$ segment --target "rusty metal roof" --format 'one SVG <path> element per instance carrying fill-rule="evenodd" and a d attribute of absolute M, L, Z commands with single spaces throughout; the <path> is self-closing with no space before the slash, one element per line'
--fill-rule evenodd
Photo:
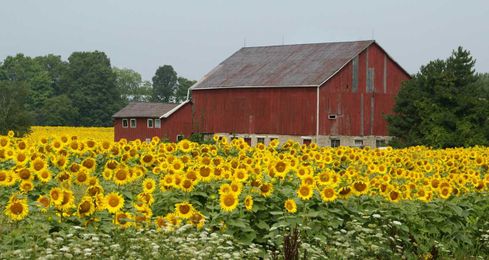
<path fill-rule="evenodd" d="M 158 118 L 162 117 L 180 104 L 166 103 L 151 103 L 133 102 L 135 103 L 130 103 L 125 107 L 113 115 L 113 118 L 137 117 L 149 117 Z"/>
<path fill-rule="evenodd" d="M 205 76 L 191 88 L 194 90 L 203 89 L 249 87 L 311 87 L 320 85 L 331 77 L 357 55 L 375 41 L 370 40 L 368 41 L 338 42 L 326 43 L 304 44 L 274 46 L 252 47 L 246 47 L 242 48 L 225 60 Z"/>

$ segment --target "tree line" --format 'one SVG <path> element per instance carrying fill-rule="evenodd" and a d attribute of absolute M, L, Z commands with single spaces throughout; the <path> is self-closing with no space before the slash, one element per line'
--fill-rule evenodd
<path fill-rule="evenodd" d="M 389 134 L 395 137 L 390 144 L 397 147 L 403 147 L 421 145 L 437 148 L 458 147 L 466 147 L 478 145 L 489 146 L 489 73 L 477 73 L 474 68 L 475 62 L 469 51 L 460 47 L 453 51 L 451 56 L 444 60 L 439 59 L 432 61 L 421 67 L 419 72 L 411 77 L 413 78 L 405 82 L 398 93 L 393 115 L 387 116 Z"/>
<path fill-rule="evenodd" d="M 20 54 L 6 57 L 0 64 L 0 134 L 5 134 L 9 130 L 14 130 L 20 135 L 27 133 L 31 125 L 68 126 L 111 126 L 113 114 L 132 101 L 145 102 L 166 102 L 179 103 L 187 99 L 187 89 L 196 82 L 179 76 L 171 65 L 165 65 L 158 68 L 151 82 L 143 80 L 139 73 L 131 69 L 112 67 L 109 59 L 104 52 L 95 51 L 91 52 L 73 52 L 65 62 L 60 56 L 50 54 L 45 56 L 31 57 Z"/>

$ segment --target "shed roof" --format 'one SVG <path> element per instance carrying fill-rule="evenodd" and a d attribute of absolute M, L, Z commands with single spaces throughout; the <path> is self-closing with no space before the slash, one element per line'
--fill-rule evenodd
<path fill-rule="evenodd" d="M 326 43 L 304 44 L 274 46 L 252 47 L 246 47 L 242 48 L 225 60 L 205 76 L 191 88 L 194 90 L 205 89 L 247 87 L 309 87 L 318 86 L 327 80 L 344 66 L 357 55 L 374 42 L 372 39 L 367 41 L 337 42 Z"/>
<path fill-rule="evenodd" d="M 149 117 L 158 118 L 162 117 L 171 111 L 175 108 L 181 104 L 167 103 L 153 103 L 133 102 L 135 103 L 130 103 L 125 107 L 113 115 L 113 118 L 134 117 Z"/>

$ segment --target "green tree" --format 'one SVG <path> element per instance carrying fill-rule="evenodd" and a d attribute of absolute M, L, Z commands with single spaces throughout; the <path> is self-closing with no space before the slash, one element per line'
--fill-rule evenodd
<path fill-rule="evenodd" d="M 123 104 L 118 90 L 116 84 L 116 77 L 113 71 L 109 60 L 105 53 L 97 51 L 92 52 L 75 52 L 71 54 L 68 60 L 69 64 L 62 81 L 66 86 L 67 90 L 67 94 L 73 104 L 78 110 L 79 116 L 71 122 L 73 125 L 88 126 L 108 126 L 112 125 L 112 115 L 121 108 Z"/>
<path fill-rule="evenodd" d="M 137 72 L 133 70 L 124 68 L 122 69 L 115 67 L 114 66 L 113 70 L 116 76 L 116 85 L 118 89 L 121 94 L 122 101 L 126 104 L 131 101 L 136 101 L 141 102 L 148 101 L 151 96 L 151 84 L 147 81 L 143 81 L 141 75 Z"/>
<path fill-rule="evenodd" d="M 152 96 L 152 100 L 156 102 L 175 102 L 174 97 L 176 89 L 177 83 L 177 74 L 171 65 L 165 65 L 159 67 L 156 72 L 154 77 L 152 78 L 153 86 Z"/>
<path fill-rule="evenodd" d="M 54 126 L 63 126 L 70 125 L 74 118 L 78 118 L 78 108 L 74 107 L 72 101 L 67 95 L 63 94 L 47 99 L 41 110 L 41 125 Z"/>
<path fill-rule="evenodd" d="M 396 99 L 396 104 L 394 108 L 394 115 L 387 116 L 389 134 L 395 137 L 390 144 L 400 147 L 419 145 L 425 145 L 435 147 L 457 147 L 489 144 L 489 136 L 487 130 L 489 122 L 487 115 L 489 111 L 487 92 L 484 86 L 486 81 L 482 80 L 474 71 L 475 60 L 471 57 L 469 52 L 460 47 L 447 59 L 431 61 L 425 66 L 421 67 L 420 72 L 402 86 Z"/>
<path fill-rule="evenodd" d="M 181 102 L 185 101 L 187 98 L 188 91 L 190 87 L 196 83 L 196 81 L 187 79 L 183 77 L 178 77 L 177 83 L 177 87 L 175 96 L 176 102 L 180 103 Z"/>
<path fill-rule="evenodd" d="M 32 112 L 34 117 L 34 124 L 38 124 L 40 115 L 38 109 L 42 107 L 46 100 L 54 94 L 54 91 L 52 87 L 52 80 L 48 72 L 35 60 L 22 54 L 18 54 L 15 56 L 7 56 L 2 64 L 3 76 L 5 80 L 23 82 L 29 89 L 29 94 L 26 100 L 26 109 Z"/>
<path fill-rule="evenodd" d="M 29 92 L 29 87 L 25 82 L 19 81 L 0 80 L 0 134 L 5 135 L 7 134 L 9 130 L 13 130 L 18 136 L 22 136 L 29 132 L 32 124 L 32 116 L 26 108 L 26 103 Z"/>
<path fill-rule="evenodd" d="M 68 66 L 68 62 L 61 60 L 61 56 L 50 54 L 49 55 L 36 57 L 35 56 L 34 61 L 40 65 L 43 70 L 47 72 L 50 78 L 51 86 L 50 86 L 53 92 L 53 96 L 61 95 L 66 93 L 66 89 L 62 83 L 62 77 L 66 70 Z"/>

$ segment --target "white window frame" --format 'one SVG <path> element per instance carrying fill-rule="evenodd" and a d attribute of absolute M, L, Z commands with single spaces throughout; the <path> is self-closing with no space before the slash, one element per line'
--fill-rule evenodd
<path fill-rule="evenodd" d="M 147 128 L 154 128 L 154 123 L 152 118 L 148 118 L 147 121 Z"/>
<path fill-rule="evenodd" d="M 337 147 L 341 146 L 341 140 L 338 138 L 331 138 L 330 141 L 331 145 L 329 146 L 333 147 Z M 338 142 L 338 145 L 337 146 L 332 144 L 335 142 Z"/>
<path fill-rule="evenodd" d="M 130 128 L 137 128 L 137 120 L 135 118 L 131 118 L 130 121 Z M 134 121 L 134 125 L 133 123 Z"/>
<path fill-rule="evenodd" d="M 129 122 L 127 118 L 123 118 L 125 119 L 122 119 L 122 128 L 128 128 L 129 126 Z"/>
<path fill-rule="evenodd" d="M 161 128 L 161 119 L 157 118 L 158 119 L 154 119 L 154 128 Z"/>
<path fill-rule="evenodd" d="M 176 137 L 176 142 L 178 142 L 184 139 L 184 135 L 182 134 L 178 134 Z"/>

